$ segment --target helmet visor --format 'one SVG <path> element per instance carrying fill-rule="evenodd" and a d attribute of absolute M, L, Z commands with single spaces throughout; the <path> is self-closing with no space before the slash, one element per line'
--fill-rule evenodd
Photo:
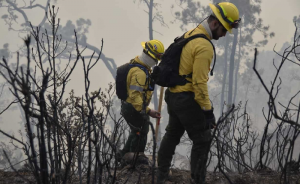
<path fill-rule="evenodd" d="M 239 22 L 240 24 L 241 19 L 237 20 L 234 20 L 236 21 L 229 23 L 231 27 L 237 29 L 239 26 Z"/>

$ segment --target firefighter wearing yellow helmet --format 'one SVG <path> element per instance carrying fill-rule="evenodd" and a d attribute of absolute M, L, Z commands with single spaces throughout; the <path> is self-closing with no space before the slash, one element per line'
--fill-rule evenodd
<path fill-rule="evenodd" d="M 142 42 L 141 44 L 144 49 L 143 52 L 144 52 L 150 56 L 154 59 L 157 60 L 161 60 L 161 58 L 164 52 L 164 45 L 158 40 L 151 40 L 147 42 Z"/>
<path fill-rule="evenodd" d="M 162 56 L 164 53 L 164 45 L 158 40 L 152 40 L 141 43 L 143 50 L 141 54 L 133 59 L 128 63 L 117 68 L 117 72 L 116 83 L 116 92 L 118 96 L 121 100 L 121 113 L 124 118 L 130 127 L 131 131 L 124 147 L 120 152 L 119 158 L 122 158 L 126 153 L 131 152 L 144 152 L 147 141 L 147 135 L 149 131 L 149 124 L 150 120 L 149 116 L 153 118 L 160 118 L 160 113 L 148 107 L 154 88 L 154 83 L 151 82 L 150 75 L 152 71 L 151 68 L 157 64 L 158 60 L 161 60 Z M 125 97 L 121 97 L 123 92 L 124 95 L 125 93 Z M 142 113 L 144 109 L 146 113 Z M 145 110 L 143 107 L 145 104 Z M 124 85 L 121 83 L 124 82 Z"/>
<path fill-rule="evenodd" d="M 232 28 L 238 28 L 240 20 L 241 20 L 239 17 L 239 12 L 236 6 L 233 4 L 229 2 L 222 2 L 215 5 L 213 4 L 209 4 L 210 7 L 216 17 L 226 29 L 228 31 L 231 33 L 232 33 Z"/>
<path fill-rule="evenodd" d="M 167 179 L 173 156 L 183 134 L 186 131 L 193 144 L 190 157 L 191 173 L 191 183 L 201 184 L 205 183 L 206 168 L 206 164 L 210 147 L 210 142 L 212 138 L 211 129 L 216 127 L 216 122 L 212 106 L 210 102 L 207 83 L 209 79 L 208 75 L 214 54 L 214 48 L 210 40 L 217 40 L 226 35 L 227 31 L 231 33 L 233 28 L 237 28 L 240 21 L 238 8 L 233 4 L 228 2 L 224 2 L 213 5 L 209 4 L 212 11 L 210 16 L 195 28 L 187 32 L 180 38 L 183 42 L 190 37 L 190 41 L 184 45 L 180 56 L 179 69 L 179 76 L 186 76 L 187 83 L 181 85 L 177 85 L 166 90 L 165 99 L 168 107 L 169 121 L 158 152 L 158 157 L 157 184 L 163 184 Z M 196 37 L 196 35 L 204 35 L 206 39 L 202 37 Z"/>

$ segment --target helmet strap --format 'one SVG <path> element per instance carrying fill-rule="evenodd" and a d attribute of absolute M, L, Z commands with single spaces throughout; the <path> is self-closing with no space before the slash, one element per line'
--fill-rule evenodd
<path fill-rule="evenodd" d="M 194 28 L 189 34 L 190 35 L 201 23 L 205 20 L 209 18 L 209 16 L 205 18 L 197 25 L 198 26 Z"/>

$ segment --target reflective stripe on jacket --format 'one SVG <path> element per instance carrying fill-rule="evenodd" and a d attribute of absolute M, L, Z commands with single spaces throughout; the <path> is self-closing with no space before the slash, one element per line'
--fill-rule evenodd
<path fill-rule="evenodd" d="M 148 88 L 149 85 L 144 83 L 146 83 L 146 79 L 147 77 L 144 71 L 138 67 L 134 67 L 129 70 L 127 77 L 127 87 L 128 97 L 125 102 L 131 103 L 133 106 L 137 111 L 141 111 L 143 106 L 142 107 L 143 104 L 144 90 L 148 90 L 146 94 L 146 113 L 148 113 L 150 109 L 148 106 L 151 100 L 151 98 L 153 91 L 149 91 Z M 146 65 L 137 57 L 136 57 L 129 63 L 137 63 L 143 65 L 148 71 L 150 76 L 151 70 L 151 68 L 150 68 Z"/>
<path fill-rule="evenodd" d="M 170 91 L 174 93 L 188 91 L 194 92 L 195 96 L 195 101 L 199 104 L 202 109 L 207 110 L 211 109 L 211 104 L 209 98 L 207 83 L 208 79 L 208 74 L 210 70 L 210 65 L 213 58 L 213 48 L 211 44 L 208 40 L 201 38 L 195 38 L 186 44 L 183 48 L 180 60 L 179 73 L 181 75 L 186 75 L 192 73 L 192 81 L 190 78 L 186 78 L 193 83 L 188 83 L 182 86 L 177 86 L 170 88 Z M 211 39 L 209 35 L 203 26 L 199 25 L 189 36 L 189 34 L 192 30 L 187 32 L 184 37 L 186 38 L 196 34 L 206 34 L 207 38 Z"/>

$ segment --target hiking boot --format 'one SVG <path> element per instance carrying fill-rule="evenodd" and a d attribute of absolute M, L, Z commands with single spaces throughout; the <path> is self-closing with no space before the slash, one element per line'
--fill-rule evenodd
<path fill-rule="evenodd" d="M 137 164 L 143 164 L 148 165 L 149 163 L 149 158 L 143 154 L 142 154 L 140 155 L 139 155 L 137 160 Z"/>

